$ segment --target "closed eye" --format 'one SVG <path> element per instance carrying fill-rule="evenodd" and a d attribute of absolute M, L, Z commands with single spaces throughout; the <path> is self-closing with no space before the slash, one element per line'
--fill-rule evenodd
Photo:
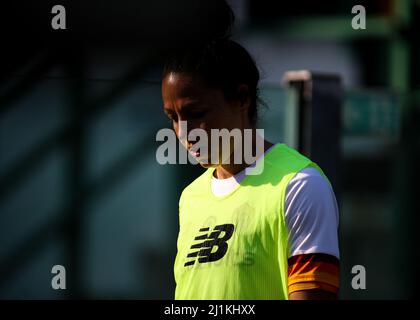
<path fill-rule="evenodd" d="M 206 112 L 207 111 L 190 111 L 192 112 L 188 112 L 187 117 L 190 118 L 195 119 L 199 119 L 205 116 Z"/>

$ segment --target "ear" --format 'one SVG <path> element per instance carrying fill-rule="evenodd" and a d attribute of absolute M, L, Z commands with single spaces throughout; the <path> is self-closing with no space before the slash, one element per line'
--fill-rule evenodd
<path fill-rule="evenodd" d="M 241 112 L 242 111 L 246 111 L 247 113 L 250 106 L 250 100 L 249 89 L 247 85 L 245 84 L 240 84 L 238 87 L 238 94 L 240 105 Z"/>

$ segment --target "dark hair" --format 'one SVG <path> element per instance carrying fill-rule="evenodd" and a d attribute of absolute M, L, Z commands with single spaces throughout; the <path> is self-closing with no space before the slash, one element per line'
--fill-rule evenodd
<path fill-rule="evenodd" d="M 253 59 L 245 48 L 236 42 L 229 39 L 234 20 L 234 16 L 232 10 L 223 0 L 219 3 L 218 18 L 223 17 L 217 26 L 213 26 L 213 31 L 204 35 L 198 41 L 191 40 L 187 45 L 183 45 L 179 48 L 171 50 L 166 59 L 163 72 L 163 77 L 172 72 L 177 72 L 190 74 L 194 76 L 198 76 L 207 85 L 212 88 L 221 89 L 226 99 L 230 100 L 237 99 L 241 99 L 238 87 L 241 83 L 248 86 L 249 96 L 251 103 L 249 110 L 249 119 L 254 126 L 257 121 L 257 106 L 261 101 L 259 97 L 258 84 L 260 77 L 258 69 Z"/>
<path fill-rule="evenodd" d="M 258 82 L 260 77 L 258 69 L 254 61 L 246 49 L 239 44 L 229 39 L 217 39 L 183 49 L 173 53 L 167 58 L 164 68 L 163 75 L 164 76 L 171 72 L 177 72 L 190 74 L 198 77 L 203 80 L 205 84 L 212 88 L 221 89 L 224 95 L 227 100 L 241 99 L 238 87 L 241 83 L 247 85 L 251 104 L 249 110 L 249 119 L 254 126 L 257 121 L 257 106 L 260 101 L 259 97 Z"/>

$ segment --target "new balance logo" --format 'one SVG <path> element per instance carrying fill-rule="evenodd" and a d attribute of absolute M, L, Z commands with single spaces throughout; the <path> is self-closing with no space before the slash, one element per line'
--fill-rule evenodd
<path fill-rule="evenodd" d="M 201 233 L 206 232 L 194 238 L 194 240 L 205 240 L 201 242 L 191 246 L 191 250 L 199 249 L 188 254 L 186 258 L 194 258 L 194 260 L 186 262 L 184 265 L 186 267 L 194 264 L 198 256 L 198 263 L 204 263 L 211 262 L 219 260 L 224 257 L 228 249 L 227 241 L 231 238 L 234 230 L 234 224 L 226 224 L 222 225 L 215 226 L 212 232 L 208 234 L 210 228 L 203 228 L 198 231 Z M 217 251 L 213 252 L 212 251 L 214 247 L 217 247 Z M 223 232 L 224 232 L 223 236 L 219 237 Z"/>

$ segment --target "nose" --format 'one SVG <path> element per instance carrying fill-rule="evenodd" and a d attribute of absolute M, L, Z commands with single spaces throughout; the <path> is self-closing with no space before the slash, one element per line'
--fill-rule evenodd
<path fill-rule="evenodd" d="M 189 149 L 195 142 L 196 144 L 196 138 L 192 139 L 195 141 L 190 141 L 188 137 L 190 132 L 195 129 L 200 127 L 200 125 L 194 121 L 192 121 L 180 120 L 177 127 L 177 133 L 178 137 L 182 144 L 188 148 Z"/>
<path fill-rule="evenodd" d="M 177 126 L 177 134 L 178 138 L 182 141 L 186 140 L 187 136 L 187 122 L 183 120 L 180 120 Z"/>

